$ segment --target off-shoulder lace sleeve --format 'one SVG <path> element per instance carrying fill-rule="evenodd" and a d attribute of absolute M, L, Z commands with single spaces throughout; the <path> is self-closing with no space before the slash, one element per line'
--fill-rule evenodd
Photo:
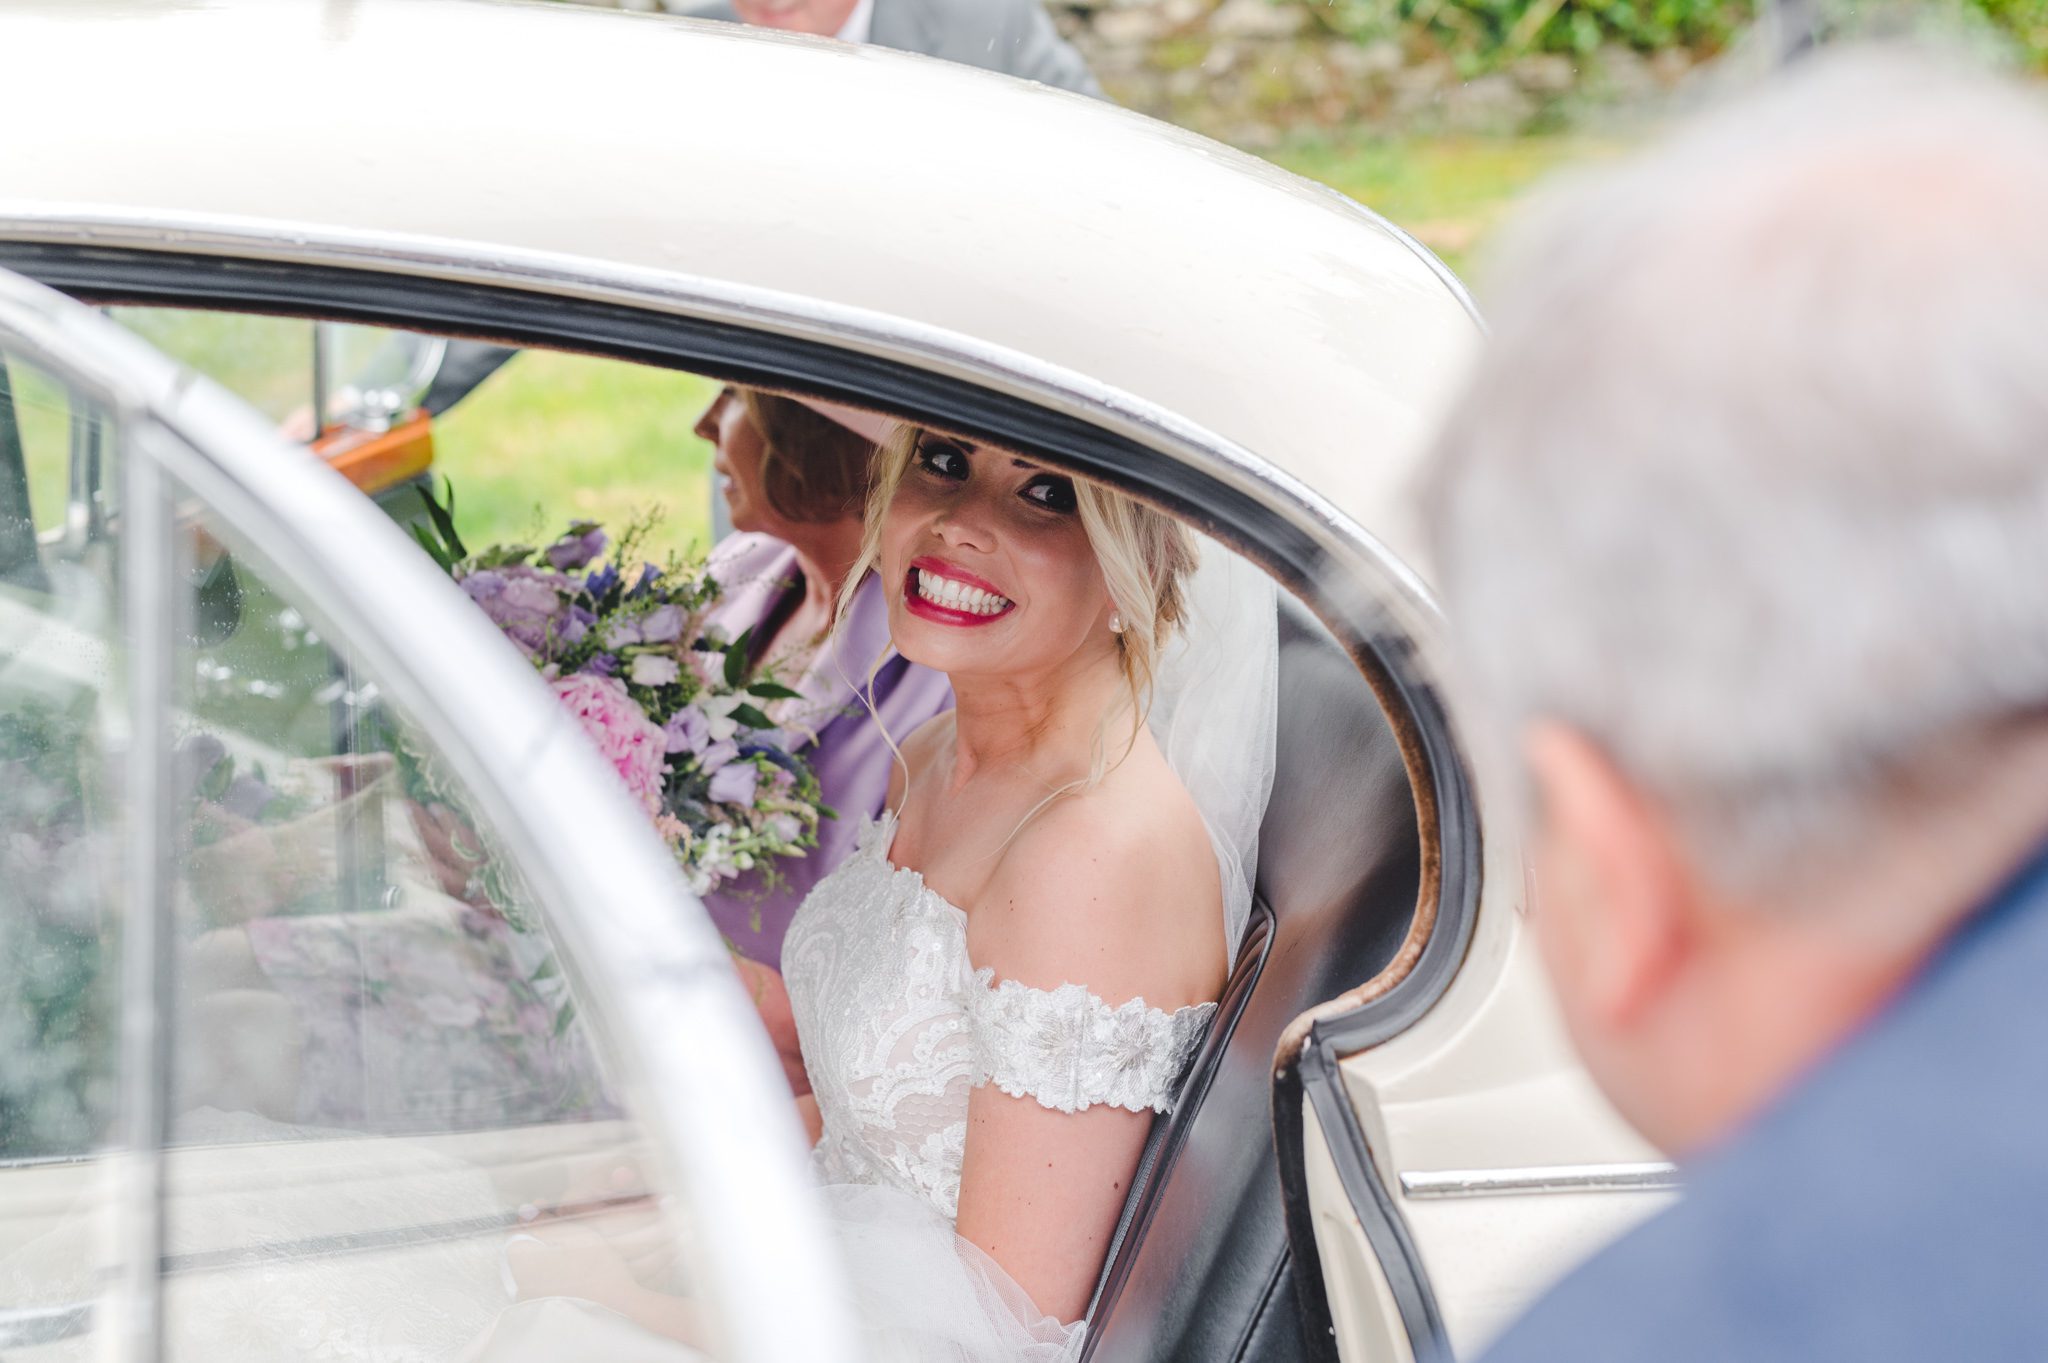
<path fill-rule="evenodd" d="M 1102 1103 L 1135 1111 L 1171 1111 L 1183 1073 L 1199 1046 L 1216 1005 L 1210 1002 L 1184 1007 L 1169 1013 L 1135 998 L 1113 1008 L 1082 985 L 1068 983 L 1048 992 L 1010 980 L 994 983 L 992 970 L 978 970 L 970 1005 L 974 1043 L 976 1084 L 990 1082 L 1014 1097 L 1033 1097 L 1046 1108 L 1071 1113 Z"/>

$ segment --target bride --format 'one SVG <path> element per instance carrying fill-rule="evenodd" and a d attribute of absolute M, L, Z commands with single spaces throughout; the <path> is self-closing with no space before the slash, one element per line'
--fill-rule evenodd
<path fill-rule="evenodd" d="M 886 811 L 797 910 L 783 949 L 783 980 L 811 1093 L 799 1098 L 872 1356 L 915 1360 L 1064 1358 L 1078 1351 L 1084 1317 L 1154 1114 L 1167 1112 L 1212 1016 L 1247 912 L 1255 834 L 1272 773 L 1272 587 L 1195 591 L 1235 561 L 1197 552 L 1195 539 L 1162 512 L 1005 452 L 922 430 L 903 430 L 883 449 L 852 584 L 878 573 L 895 646 L 908 659 L 948 674 L 958 707 L 904 736 Z M 674 1314 L 615 1300 L 605 1304 L 657 1329 Z"/>

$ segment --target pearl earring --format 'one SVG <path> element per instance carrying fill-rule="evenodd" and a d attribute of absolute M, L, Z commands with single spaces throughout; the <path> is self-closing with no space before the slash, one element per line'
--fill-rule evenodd
<path fill-rule="evenodd" d="M 1124 624 L 1119 613 L 1113 610 L 1108 622 L 1108 627 L 1113 633 L 1120 634 L 1124 631 Z"/>

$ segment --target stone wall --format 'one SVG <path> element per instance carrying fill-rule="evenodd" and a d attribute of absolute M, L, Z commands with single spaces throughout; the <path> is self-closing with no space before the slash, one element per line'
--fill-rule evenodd
<path fill-rule="evenodd" d="M 1262 146 L 1301 132 L 1360 128 L 1378 133 L 1427 132 L 1509 133 L 1565 122 L 1588 107 L 1644 100 L 1674 86 L 1691 66 L 1688 53 L 1669 50 L 1649 60 L 1627 49 L 1606 49 L 1582 61 L 1550 54 L 1533 54 L 1477 78 L 1463 79 L 1447 58 L 1407 51 L 1396 41 L 1361 43 L 1329 33 L 1316 19 L 1317 0 L 1048 0 L 1058 24 L 1088 59 L 1112 97 L 1131 107 L 1241 145 Z"/>

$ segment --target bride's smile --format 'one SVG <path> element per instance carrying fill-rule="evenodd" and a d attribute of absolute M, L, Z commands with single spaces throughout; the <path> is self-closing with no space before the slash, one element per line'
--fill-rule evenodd
<path fill-rule="evenodd" d="M 926 431 L 918 436 L 880 527 L 880 573 L 891 586 L 890 628 L 900 653 L 915 662 L 953 674 L 1037 676 L 1083 661 L 1109 666 L 1114 660 L 1113 604 L 1099 561 L 1092 550 L 1072 479 L 1006 451 L 982 448 Z"/>
<path fill-rule="evenodd" d="M 912 561 L 905 584 L 905 607 L 912 613 L 941 624 L 971 627 L 986 624 L 1011 610 L 1014 603 L 989 582 L 936 556 L 924 555 Z"/>

